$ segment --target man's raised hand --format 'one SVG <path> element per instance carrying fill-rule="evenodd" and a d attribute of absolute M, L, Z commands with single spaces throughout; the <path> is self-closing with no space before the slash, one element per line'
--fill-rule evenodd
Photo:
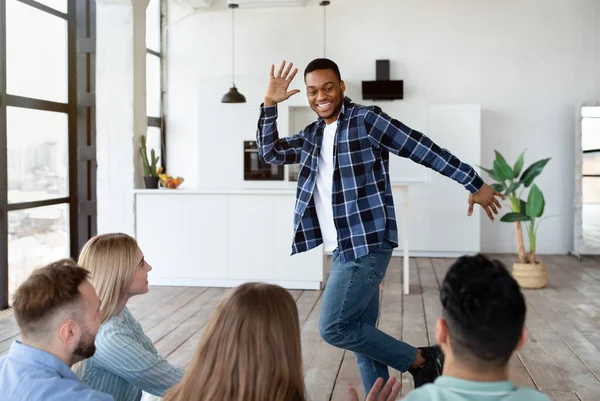
<path fill-rule="evenodd" d="M 285 59 L 281 64 L 276 75 L 275 72 L 275 66 L 272 64 L 270 71 L 270 77 L 269 82 L 265 96 L 264 105 L 267 106 L 272 106 L 289 98 L 293 95 L 299 93 L 300 89 L 295 89 L 288 91 L 289 86 L 299 69 L 295 68 L 292 72 L 293 63 L 290 62 L 286 67 Z"/>

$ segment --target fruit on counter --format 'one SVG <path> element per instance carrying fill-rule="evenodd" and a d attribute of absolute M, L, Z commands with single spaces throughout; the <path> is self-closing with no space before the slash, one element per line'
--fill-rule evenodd
<path fill-rule="evenodd" d="M 166 187 L 164 188 L 174 189 L 178 187 L 185 180 L 181 177 L 176 177 L 168 176 L 168 175 L 164 173 L 159 175 L 160 181 L 161 186 Z"/>

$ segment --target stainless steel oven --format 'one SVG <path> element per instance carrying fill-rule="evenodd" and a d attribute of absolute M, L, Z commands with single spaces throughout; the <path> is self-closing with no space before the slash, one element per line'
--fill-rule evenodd
<path fill-rule="evenodd" d="M 257 145 L 256 141 L 244 141 L 244 180 L 250 181 L 255 180 L 263 180 L 284 181 L 284 165 L 275 165 L 266 163 L 259 160 Z"/>

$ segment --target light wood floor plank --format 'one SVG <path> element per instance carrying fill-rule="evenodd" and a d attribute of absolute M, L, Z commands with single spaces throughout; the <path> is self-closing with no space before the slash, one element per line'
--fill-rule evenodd
<path fill-rule="evenodd" d="M 509 370 L 511 378 L 518 386 L 538 387 L 554 401 L 580 401 L 597 400 L 600 391 L 600 258 L 586 256 L 581 262 L 575 258 L 562 255 L 543 255 L 539 257 L 546 264 L 550 282 L 547 288 L 539 290 L 524 290 L 528 308 L 527 324 L 530 334 L 530 342 L 510 360 Z M 193 356 L 215 307 L 231 289 L 163 286 L 152 287 L 149 293 L 132 299 L 128 306 L 162 354 L 172 363 L 185 367 Z M 439 300 L 439 286 L 454 259 L 442 258 L 410 258 L 410 296 L 402 295 L 402 258 L 394 256 L 381 287 L 378 328 L 391 335 L 416 346 L 435 344 L 435 323 L 441 312 Z M 320 338 L 318 324 L 322 291 L 290 291 L 298 307 L 301 328 L 303 363 L 308 393 L 312 401 L 343 401 L 348 399 L 347 387 L 352 384 L 363 398 L 364 394 L 354 355 L 329 345 Z M 0 355 L 5 354 L 19 333 L 13 316 L 0 320 Z M 511 270 L 515 255 L 489 255 L 498 258 Z M 403 374 L 404 394 L 412 388 L 412 376 Z M 401 378 L 400 372 L 390 370 L 391 375 Z"/>

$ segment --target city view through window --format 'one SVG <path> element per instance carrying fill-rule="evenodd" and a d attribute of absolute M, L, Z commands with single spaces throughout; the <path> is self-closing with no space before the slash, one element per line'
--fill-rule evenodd
<path fill-rule="evenodd" d="M 59 198 L 67 198 L 69 194 L 68 113 L 7 106 L 6 112 L 6 128 L 8 204 L 17 204 Z M 17 1 L 7 1 L 6 6 L 6 93 L 10 95 L 64 104 L 68 102 L 67 83 L 68 79 L 67 60 L 67 20 L 52 14 Z M 70 255 L 69 224 L 69 203 L 59 204 L 8 211 L 8 241 L 9 301 L 18 286 L 35 268 L 50 262 Z M 67 13 L 67 0 L 42 2 L 46 5 L 63 13 Z"/>

